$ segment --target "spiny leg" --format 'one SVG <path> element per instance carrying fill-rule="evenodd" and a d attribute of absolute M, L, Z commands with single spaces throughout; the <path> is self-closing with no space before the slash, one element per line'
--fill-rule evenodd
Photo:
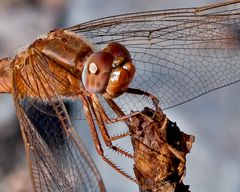
<path fill-rule="evenodd" d="M 155 107 L 156 112 L 160 112 L 161 110 L 159 106 L 159 102 L 158 98 L 151 94 L 142 90 L 133 88 L 129 88 L 124 92 L 131 94 L 144 95 L 148 97 L 152 100 L 153 104 Z"/>
<path fill-rule="evenodd" d="M 105 100 L 111 108 L 119 117 L 124 116 L 126 115 L 124 113 L 120 108 L 115 102 L 113 99 L 105 98 Z M 112 141 L 117 140 L 121 138 L 123 138 L 127 136 L 129 136 L 130 133 L 128 132 L 123 134 L 122 134 L 115 137 L 110 137 L 111 142 Z M 130 118 L 136 115 L 142 115 L 149 119 L 149 123 L 150 122 L 154 121 L 149 117 L 140 112 L 134 112 L 136 113 L 131 113 L 130 116 Z M 131 119 L 127 119 L 125 120 L 129 120 Z"/>
<path fill-rule="evenodd" d="M 94 121 L 91 114 L 89 105 L 87 99 L 83 96 L 79 95 L 80 100 L 81 100 L 84 107 L 84 111 L 86 116 L 86 118 L 89 124 L 90 130 L 90 132 L 92 136 L 95 146 L 96 149 L 98 153 L 104 161 L 108 164 L 115 170 L 127 178 L 131 180 L 136 183 L 137 183 L 137 181 L 126 173 L 124 172 L 119 168 L 110 160 L 105 156 L 104 157 L 104 152 L 101 145 L 97 131 L 95 126 Z"/>
<path fill-rule="evenodd" d="M 98 110 L 100 115 L 103 122 L 108 124 L 118 122 L 127 122 L 130 118 L 139 114 L 143 114 L 139 112 L 134 112 L 128 115 L 125 115 L 124 113 L 115 102 L 111 99 L 105 99 L 109 105 L 112 109 L 118 116 L 117 118 L 112 118 L 110 119 L 105 112 L 105 111 L 102 106 L 97 96 L 98 95 L 92 94 L 91 97 L 93 103 L 95 108 Z M 110 136 L 106 139 L 109 141 L 112 141 L 120 139 L 129 135 L 129 132 L 115 136 L 111 137 Z"/>
<path fill-rule="evenodd" d="M 91 97 L 91 99 L 96 107 L 99 111 L 104 122 L 108 124 L 109 124 L 117 122 L 124 121 L 124 122 L 128 120 L 132 117 L 140 113 L 141 112 L 134 112 L 127 115 L 126 116 L 123 112 L 118 114 L 119 113 L 115 113 L 119 116 L 116 118 L 109 118 L 102 106 L 96 94 L 92 94 Z M 116 109 L 112 108 L 114 112 L 116 111 L 114 110 Z M 119 106 L 118 108 L 120 109 Z M 116 105 L 117 107 L 117 104 Z"/>
<path fill-rule="evenodd" d="M 106 145 L 115 151 L 116 151 L 128 157 L 132 158 L 134 156 L 133 155 L 115 146 L 113 146 L 112 141 L 119 139 L 120 139 L 129 135 L 129 133 L 125 133 L 114 137 L 110 137 L 104 123 L 109 123 L 120 122 L 118 121 L 124 122 L 128 121 L 131 117 L 138 115 L 138 114 L 143 115 L 141 112 L 134 112 L 128 115 L 125 115 L 124 113 L 115 102 L 111 99 L 105 99 L 114 112 L 118 115 L 118 118 L 116 118 L 110 119 L 105 112 L 96 94 L 92 94 L 91 96 L 91 100 L 89 102 L 91 106 L 93 112 L 97 119 L 98 125 L 100 129 L 104 141 Z"/>
<path fill-rule="evenodd" d="M 112 142 L 110 135 L 109 135 L 103 120 L 101 114 L 96 105 L 92 102 L 90 98 L 88 100 L 93 113 L 96 118 L 97 122 L 98 125 L 102 136 L 105 144 L 106 144 L 106 146 L 119 153 L 122 154 L 127 157 L 132 158 L 133 158 L 133 155 L 116 146 L 113 145 Z"/>
<path fill-rule="evenodd" d="M 142 115 L 147 118 L 150 120 L 148 121 L 153 121 L 151 118 L 145 115 L 141 112 L 135 112 L 128 115 L 125 115 L 123 111 L 121 109 L 116 103 L 113 99 L 105 98 L 105 100 L 111 108 L 119 117 L 123 116 L 128 117 L 128 119 L 126 118 L 125 120 L 129 120 L 129 117 L 130 118 L 137 115 Z"/>
<path fill-rule="evenodd" d="M 114 99 L 106 99 L 105 97 L 105 100 L 111 108 L 118 116 L 118 117 L 122 117 L 126 115 L 124 113 L 120 108 L 113 100 Z M 123 133 L 119 135 L 110 137 L 109 140 L 112 141 L 117 140 L 123 138 L 127 136 L 129 136 L 130 133 L 128 132 L 124 133 Z"/>
<path fill-rule="evenodd" d="M 104 98 L 113 111 L 118 115 L 118 118 L 114 118 L 110 119 L 106 114 L 97 96 L 98 95 L 92 94 L 91 96 L 92 102 L 96 111 L 98 111 L 104 126 L 105 127 L 104 121 L 106 123 L 122 122 L 126 122 L 130 120 L 131 118 L 132 117 L 138 115 L 145 115 L 140 112 L 135 112 L 128 114 L 130 115 L 125 115 L 123 111 L 120 108 L 114 101 L 113 99 L 105 98 Z M 109 140 L 110 141 L 112 141 L 120 139 L 124 137 L 129 136 L 129 132 L 115 136 L 111 137 L 108 134 L 105 134 L 109 136 L 107 136 L 105 142 L 108 147 Z M 106 128 L 104 132 L 101 133 L 107 132 Z M 151 119 L 148 120 L 151 121 Z M 104 139 L 104 136 L 103 137 Z"/>

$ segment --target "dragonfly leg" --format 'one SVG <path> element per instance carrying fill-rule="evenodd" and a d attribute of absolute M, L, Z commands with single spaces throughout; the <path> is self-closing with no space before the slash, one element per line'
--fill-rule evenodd
<path fill-rule="evenodd" d="M 110 106 L 113 110 L 118 116 L 117 118 L 109 118 L 102 106 L 96 94 L 92 94 L 91 96 L 91 100 L 93 101 L 94 108 L 98 109 L 102 118 L 105 123 L 109 124 L 121 121 L 127 122 L 130 118 L 139 114 L 141 114 L 141 112 L 137 111 L 138 112 L 133 112 L 127 115 L 123 113 L 116 103 L 111 99 L 109 99 L 105 98 L 106 101 L 113 101 L 111 102 L 115 104 L 114 105 Z"/>
<path fill-rule="evenodd" d="M 129 131 L 126 132 L 112 136 L 110 136 L 108 140 L 113 141 L 115 141 L 123 138 L 130 135 Z"/>
<path fill-rule="evenodd" d="M 120 117 L 127 117 L 118 105 L 117 105 L 113 99 L 105 98 L 105 100 L 114 112 Z M 128 114 L 129 118 L 130 118 L 136 115 L 142 115 L 149 120 L 147 121 L 149 122 L 153 122 L 153 119 L 147 116 L 140 112 L 135 112 L 137 113 L 131 113 L 129 116 Z M 126 136 L 129 136 L 130 133 L 129 132 L 113 137 L 110 138 L 111 141 L 118 140 L 120 138 L 122 138 Z M 129 120 L 131 119 L 127 119 L 125 120 Z"/>
<path fill-rule="evenodd" d="M 131 117 L 138 115 L 145 115 L 140 112 L 133 112 L 127 115 L 125 115 L 123 111 L 120 108 L 114 101 L 113 99 L 108 98 L 104 98 L 105 100 L 111 108 L 117 115 L 119 117 L 115 118 L 109 118 L 105 112 L 105 111 L 100 103 L 100 102 L 97 96 L 95 94 L 90 96 L 93 102 L 92 105 L 93 105 L 93 109 L 97 109 L 94 111 L 99 111 L 99 115 L 104 123 L 101 123 L 105 126 L 104 122 L 105 123 L 109 124 L 112 123 L 119 122 L 119 121 L 128 123 L 126 122 L 131 119 Z M 112 136 L 107 136 L 107 138 L 105 141 L 111 141 L 117 140 L 121 138 L 125 137 L 129 135 L 129 132 L 126 132 L 119 135 L 111 137 Z M 149 122 L 153 120 L 149 118 Z M 106 132 L 108 131 L 104 131 L 102 133 Z M 108 146 L 107 142 L 106 143 L 107 147 Z"/>
<path fill-rule="evenodd" d="M 91 110 L 89 106 L 89 102 L 87 100 L 84 96 L 79 96 L 81 100 L 84 107 L 84 111 L 86 116 L 86 118 L 89 124 L 90 130 L 95 146 L 96 149 L 98 153 L 105 162 L 109 165 L 115 170 L 127 178 L 131 180 L 136 183 L 138 182 L 132 177 L 126 173 L 122 170 L 109 159 L 104 155 L 104 152 L 102 147 L 101 144 L 97 131 L 95 126 L 94 121 L 91 114 Z"/>
<path fill-rule="evenodd" d="M 117 119 L 121 119 L 121 117 L 124 117 L 124 120 L 129 120 L 129 118 L 130 118 L 137 115 L 143 115 L 144 117 L 149 119 L 149 122 L 152 122 L 153 121 L 152 118 L 149 117 L 145 115 L 141 112 L 132 112 L 131 114 L 127 115 L 125 115 L 123 111 L 121 109 L 116 103 L 113 99 L 109 99 L 105 98 L 105 100 L 111 108 L 118 116 L 119 118 Z"/>
<path fill-rule="evenodd" d="M 134 112 L 130 114 L 126 115 L 124 113 L 120 108 L 114 101 L 113 99 L 105 98 L 105 100 L 111 108 L 117 115 L 119 117 L 115 118 L 112 118 L 110 119 L 105 112 L 100 103 L 97 96 L 95 95 L 94 95 L 91 97 L 93 101 L 92 105 L 93 105 L 92 109 L 97 109 L 94 111 L 99 111 L 99 118 L 97 119 L 102 119 L 100 120 L 104 122 L 100 123 L 105 127 L 105 125 L 104 123 L 110 124 L 111 123 L 122 121 L 127 123 L 131 118 L 132 117 L 138 115 L 145 115 L 140 112 Z M 116 140 L 123 138 L 127 136 L 129 136 L 129 132 L 126 132 L 119 135 L 115 136 L 112 137 L 107 134 L 107 132 L 106 128 L 103 128 L 101 134 L 102 132 L 105 143 L 108 147 L 109 146 L 113 145 L 108 142 Z M 149 122 L 153 120 L 149 118 Z M 107 136 L 104 136 L 105 135 Z"/>
<path fill-rule="evenodd" d="M 127 93 L 131 94 L 144 95 L 150 98 L 151 98 L 152 101 L 154 106 L 155 106 L 155 108 L 156 112 L 160 112 L 161 110 L 159 106 L 159 102 L 158 98 L 151 94 L 142 90 L 133 88 L 129 88 L 126 90 L 126 94 Z"/>
<path fill-rule="evenodd" d="M 93 113 L 96 118 L 98 126 L 99 126 L 100 131 L 103 138 L 104 142 L 106 145 L 108 147 L 114 151 L 115 151 L 127 157 L 132 158 L 133 158 L 133 155 L 126 151 L 118 147 L 113 145 L 112 142 L 111 138 L 107 130 L 101 115 L 101 111 L 99 111 L 96 105 L 92 102 L 90 98 L 89 99 L 89 103 Z"/>

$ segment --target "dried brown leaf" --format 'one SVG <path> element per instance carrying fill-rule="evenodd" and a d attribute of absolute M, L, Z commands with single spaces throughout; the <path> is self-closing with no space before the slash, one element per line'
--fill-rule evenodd
<path fill-rule="evenodd" d="M 185 186 L 183 183 L 183 178 L 185 174 L 186 166 L 186 154 L 190 152 L 194 140 L 194 136 L 188 135 L 180 131 L 177 125 L 171 121 L 161 112 L 157 112 L 146 107 L 141 113 L 133 117 L 129 123 L 129 127 L 134 151 L 134 171 L 140 187 L 140 192 L 162 192 L 160 191 L 169 192 L 189 192 L 189 186 Z"/>

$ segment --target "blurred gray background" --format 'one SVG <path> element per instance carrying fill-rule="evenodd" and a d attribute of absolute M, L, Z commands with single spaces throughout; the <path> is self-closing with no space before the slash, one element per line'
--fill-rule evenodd
<path fill-rule="evenodd" d="M 187 159 L 187 174 L 185 179 L 185 183 L 190 185 L 191 192 L 208 192 L 212 191 L 225 192 L 240 192 L 240 168 L 239 164 L 240 160 L 240 130 L 239 125 L 240 103 L 238 99 L 240 95 L 240 84 L 236 84 L 231 86 L 215 91 L 178 107 L 165 111 L 165 112 L 172 121 L 176 121 L 179 127 L 187 133 L 195 135 L 196 141 L 190 154 Z M 0 0 L 0 57 L 8 57 L 15 53 L 20 48 L 25 46 L 41 34 L 45 33 L 54 28 L 74 25 L 89 20 L 111 15 L 137 11 L 183 7 L 199 6 L 218 1 L 197 0 L 199 1 L 181 0 L 182 1 L 171 0 L 134 0 L 126 1 L 113 0 L 109 1 L 103 0 L 36 0 Z M 11 96 L 7 95 L 0 95 L 0 192 L 23 192 L 32 191 L 25 160 L 25 153 L 17 125 Z M 137 186 L 114 171 L 100 159 L 96 153 L 86 124 L 82 124 L 81 131 L 81 135 L 100 171 L 101 172 L 108 191 L 112 192 L 133 191 L 138 191 Z"/>

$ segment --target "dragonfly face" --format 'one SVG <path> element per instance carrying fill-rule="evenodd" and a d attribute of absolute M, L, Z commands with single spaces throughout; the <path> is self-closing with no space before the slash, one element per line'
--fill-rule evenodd
<path fill-rule="evenodd" d="M 110 98 L 114 98 L 120 95 L 127 89 L 133 78 L 135 72 L 135 68 L 133 64 L 129 53 L 125 47 L 118 43 L 114 42 L 108 44 L 106 48 L 99 52 L 93 53 L 87 60 L 84 65 L 82 74 L 82 78 L 83 84 L 87 91 L 95 93 L 100 93 Z"/>

